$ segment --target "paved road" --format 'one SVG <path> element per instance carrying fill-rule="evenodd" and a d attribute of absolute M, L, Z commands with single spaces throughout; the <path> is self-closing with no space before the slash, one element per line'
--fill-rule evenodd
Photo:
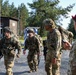
<path fill-rule="evenodd" d="M 27 64 L 27 56 L 26 58 L 27 55 L 28 54 L 24 55 L 22 55 L 20 59 L 16 59 L 15 64 L 15 66 L 13 68 L 14 75 L 46 75 L 46 73 L 44 67 L 45 64 L 43 55 L 41 55 L 41 60 L 39 66 L 38 72 L 30 73 L 28 73 L 29 69 L 28 65 Z M 61 66 L 61 70 L 59 71 L 61 71 L 61 75 L 67 75 L 66 72 L 67 74 L 68 63 L 68 59 L 69 51 L 63 51 L 62 58 Z M 0 75 L 5 75 L 5 68 L 3 64 L 3 59 L 1 59 L 0 64 Z"/>

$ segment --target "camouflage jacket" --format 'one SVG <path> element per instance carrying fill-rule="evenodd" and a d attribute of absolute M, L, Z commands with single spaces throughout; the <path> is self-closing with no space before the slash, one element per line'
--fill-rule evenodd
<path fill-rule="evenodd" d="M 36 52 L 34 51 L 39 52 L 39 44 L 38 39 L 34 36 L 30 38 L 30 37 L 27 38 L 25 42 L 25 48 L 24 46 L 25 50 L 27 49 L 32 52 L 32 51 Z"/>
<path fill-rule="evenodd" d="M 55 28 L 52 32 L 48 32 L 47 37 L 47 47 L 48 49 L 57 53 L 57 51 L 60 52 L 58 50 L 62 49 L 61 48 L 61 44 L 62 40 L 60 32 L 56 29 Z"/>
<path fill-rule="evenodd" d="M 75 66 L 76 68 L 76 41 L 75 41 L 72 46 L 71 51 L 70 49 L 69 60 L 71 66 Z"/>
<path fill-rule="evenodd" d="M 76 75 L 76 41 L 75 41 L 72 46 L 71 51 L 70 49 L 69 59 L 68 72 L 67 71 L 68 74 L 66 75 Z"/>
<path fill-rule="evenodd" d="M 9 39 L 8 39 L 5 37 L 1 39 L 0 42 L 0 48 L 1 52 L 5 55 L 6 54 L 11 54 L 11 52 L 15 53 L 15 49 L 18 49 L 18 54 L 21 54 L 21 46 L 18 40 L 13 37 L 12 37 Z"/>

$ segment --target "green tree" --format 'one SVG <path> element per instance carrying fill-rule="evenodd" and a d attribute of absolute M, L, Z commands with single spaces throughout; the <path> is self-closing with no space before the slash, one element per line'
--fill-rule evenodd
<path fill-rule="evenodd" d="M 66 8 L 61 8 L 63 7 L 59 6 L 58 5 L 60 1 L 58 0 L 34 0 L 34 1 L 31 5 L 29 2 L 28 6 L 29 5 L 32 10 L 33 8 L 33 10 L 30 14 L 30 16 L 28 20 L 29 21 L 29 25 L 34 26 L 38 26 L 42 29 L 40 29 L 40 34 L 43 35 L 44 30 L 43 29 L 44 27 L 42 23 L 44 19 L 48 18 L 52 18 L 55 22 L 57 26 L 57 23 L 61 23 L 59 22 L 63 19 L 61 18 L 62 16 L 66 18 L 68 17 L 68 12 L 70 12 L 74 5 L 75 4 L 67 6 Z"/>
<path fill-rule="evenodd" d="M 4 0 L 2 0 L 1 9 L 1 16 L 5 16 L 5 17 L 9 16 L 9 11 L 10 13 L 9 8 L 10 10 L 9 5 L 9 1 L 7 0 L 4 2 L 2 1 Z"/>
<path fill-rule="evenodd" d="M 0 17 L 1 15 L 1 8 L 3 1 L 4 0 L 0 0 Z"/>
<path fill-rule="evenodd" d="M 10 6 L 9 1 L 10 0 L 7 0 L 3 2 L 3 0 L 0 0 L 1 7 L 0 5 L 1 10 L 0 8 L 1 12 L 0 16 L 9 17 L 15 18 L 19 20 L 18 25 L 19 23 L 18 27 L 19 25 L 20 34 L 21 36 L 23 32 L 23 28 L 24 29 L 26 25 L 28 25 L 27 21 L 26 21 L 29 16 L 28 11 L 25 5 L 23 4 L 25 3 L 21 3 L 19 7 L 18 8 L 16 7 L 15 6 L 13 2 Z"/>
<path fill-rule="evenodd" d="M 73 33 L 74 34 L 74 38 L 76 38 L 76 33 L 74 27 L 74 23 L 72 19 L 71 19 L 67 29 Z"/>
<path fill-rule="evenodd" d="M 24 27 L 28 25 L 27 21 L 26 21 L 29 16 L 28 13 L 28 11 L 25 5 L 23 4 L 25 3 L 21 3 L 21 4 L 18 8 L 19 15 L 20 27 L 19 27 L 21 31 L 20 35 L 21 34 L 23 33 L 23 29 L 26 28 Z"/>
<path fill-rule="evenodd" d="M 10 8 L 9 11 L 10 11 L 9 16 L 14 18 L 18 18 L 18 10 L 15 6 L 13 2 L 9 7 Z"/>

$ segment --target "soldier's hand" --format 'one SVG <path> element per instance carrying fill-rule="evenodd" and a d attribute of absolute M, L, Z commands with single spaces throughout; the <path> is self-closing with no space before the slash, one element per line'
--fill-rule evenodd
<path fill-rule="evenodd" d="M 23 50 L 23 54 L 25 55 L 26 54 L 26 50 Z"/>
<path fill-rule="evenodd" d="M 57 64 L 57 58 L 52 58 L 52 64 Z"/>
<path fill-rule="evenodd" d="M 63 46 L 65 50 L 70 50 L 71 48 L 71 44 L 67 42 L 63 43 Z"/>
<path fill-rule="evenodd" d="M 15 55 L 18 57 L 16 58 L 20 58 L 20 54 Z"/>

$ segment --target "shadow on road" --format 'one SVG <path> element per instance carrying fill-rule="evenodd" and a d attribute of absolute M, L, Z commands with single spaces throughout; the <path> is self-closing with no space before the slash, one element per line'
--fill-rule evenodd
<path fill-rule="evenodd" d="M 5 75 L 5 73 L 1 72 L 0 75 Z"/>
<path fill-rule="evenodd" d="M 25 73 L 29 73 L 29 71 L 25 71 L 21 72 L 15 72 L 12 74 L 17 75 L 23 75 L 24 74 L 25 75 Z M 1 72 L 0 75 L 7 75 L 5 73 Z"/>
<path fill-rule="evenodd" d="M 14 72 L 14 75 L 24 75 L 25 73 L 29 73 L 29 71 L 24 71 L 22 72 Z"/>

